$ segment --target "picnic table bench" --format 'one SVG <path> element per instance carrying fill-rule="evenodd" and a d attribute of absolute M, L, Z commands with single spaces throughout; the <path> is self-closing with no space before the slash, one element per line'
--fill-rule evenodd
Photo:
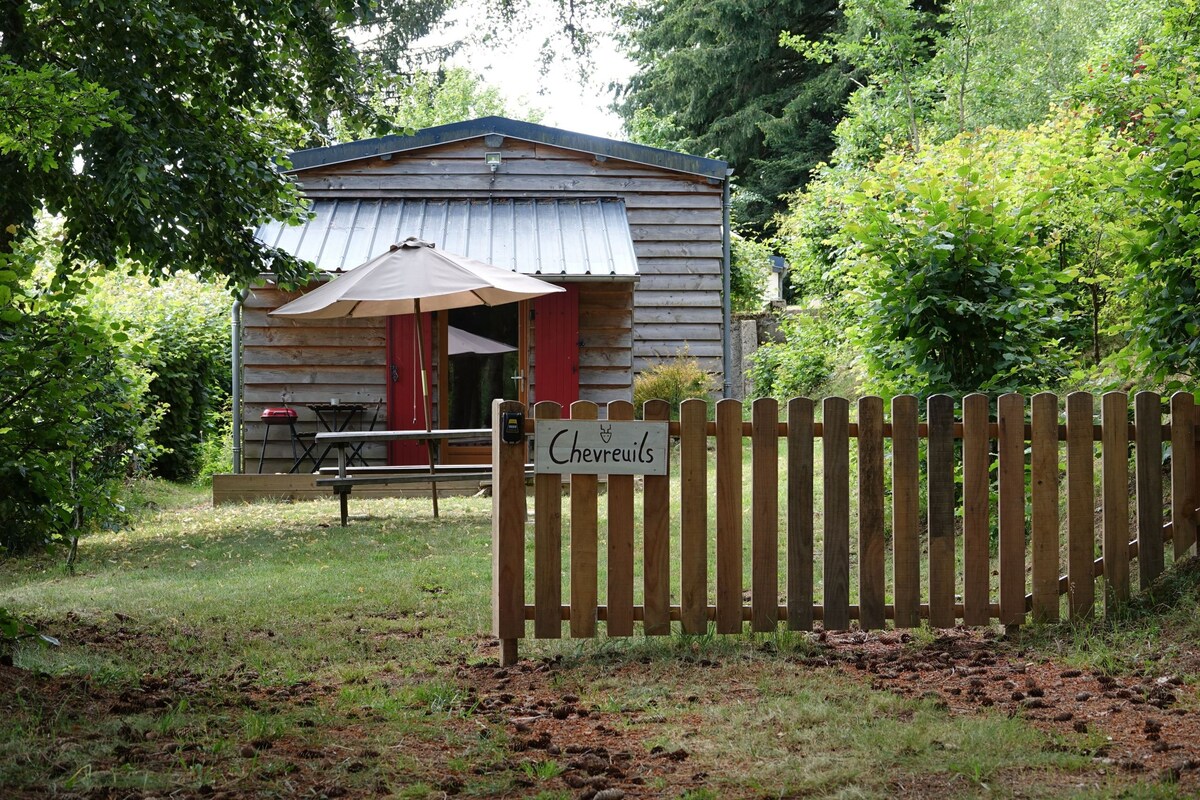
<path fill-rule="evenodd" d="M 404 483 L 431 483 L 433 492 L 437 491 L 437 483 L 447 481 L 491 480 L 492 475 L 491 464 L 465 465 L 436 465 L 437 444 L 444 440 L 491 439 L 491 428 L 477 429 L 404 430 L 325 432 L 316 434 L 316 443 L 336 447 L 338 451 L 336 474 L 326 477 L 318 477 L 315 482 L 319 486 L 330 486 L 339 499 L 341 522 L 346 527 L 348 519 L 348 496 L 355 485 L 382 485 Z M 353 453 L 364 444 L 389 441 L 422 441 L 434 448 L 435 462 L 433 466 L 350 467 L 348 453 Z M 323 475 L 332 471 L 322 468 L 318 474 Z M 527 472 L 532 473 L 532 465 L 527 465 Z"/>

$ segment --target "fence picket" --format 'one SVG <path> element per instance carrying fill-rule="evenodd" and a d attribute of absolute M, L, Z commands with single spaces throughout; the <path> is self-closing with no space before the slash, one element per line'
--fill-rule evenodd
<path fill-rule="evenodd" d="M 570 506 L 571 510 L 570 541 L 571 565 L 571 610 L 570 627 L 571 637 L 588 638 L 595 636 L 598 604 L 597 476 L 573 474 L 570 479 L 571 487 Z M 594 420 L 598 417 L 596 404 L 589 401 L 575 401 L 570 408 L 570 418 L 574 420 Z"/>
<path fill-rule="evenodd" d="M 634 479 L 632 475 L 609 475 L 607 496 L 608 510 L 607 614 L 606 631 L 609 636 L 632 636 L 634 628 L 633 598 L 634 568 Z M 634 409 L 631 401 L 619 400 L 608 402 L 608 419 L 612 421 L 627 421 L 634 419 Z"/>
<path fill-rule="evenodd" d="M 717 573 L 716 628 L 718 633 L 739 633 L 742 628 L 743 519 L 742 464 L 742 403 L 736 400 L 725 398 L 716 404 L 716 481 L 717 485 L 716 536 L 716 569 Z"/>
<path fill-rule="evenodd" d="M 680 500 L 681 574 L 681 628 L 685 634 L 704 634 L 707 630 L 708 584 L 708 505 L 707 404 L 701 398 L 682 401 L 680 409 L 680 452 L 681 496 Z"/>
<path fill-rule="evenodd" d="M 557 474 L 537 474 L 534 481 L 535 506 L 534 521 L 535 552 L 534 557 L 535 591 L 535 610 L 534 629 L 536 638 L 560 638 L 562 629 L 561 601 L 562 581 L 562 477 Z M 561 418 L 561 406 L 554 402 L 540 402 L 534 405 L 534 417 L 538 420 L 557 420 Z"/>
<path fill-rule="evenodd" d="M 931 627 L 944 628 L 953 627 L 955 623 L 955 535 L 954 530 L 955 502 L 954 479 L 954 401 L 948 395 L 932 395 L 927 402 L 928 440 L 927 473 L 928 488 L 929 574 L 929 623 Z"/>
<path fill-rule="evenodd" d="M 1197 502 L 1196 489 L 1196 454 L 1194 424 L 1197 409 L 1193 395 L 1189 392 L 1179 391 L 1172 395 L 1170 404 L 1172 453 L 1171 476 L 1171 509 L 1174 555 L 1175 560 L 1183 558 L 1195 543 L 1197 530 L 1196 515 Z"/>
<path fill-rule="evenodd" d="M 1025 561 L 1024 426 L 1025 403 L 1023 395 L 1011 393 L 998 398 L 998 496 L 1000 603 L 1000 621 L 1007 626 L 1023 624 L 1025 613 Z"/>
<path fill-rule="evenodd" d="M 492 528 L 492 632 L 501 642 L 501 665 L 510 665 L 516 662 L 518 639 L 523 638 L 525 629 L 524 605 L 525 562 L 524 557 L 524 530 L 526 511 L 524 485 L 524 466 L 526 451 L 524 430 L 517 445 L 501 443 L 500 426 L 495 424 L 492 435 L 492 461 L 494 482 Z M 494 400 L 492 406 L 493 419 L 499 421 L 503 412 L 524 413 L 524 405 L 514 401 Z"/>
<path fill-rule="evenodd" d="M 920 599 L 919 478 L 918 399 L 912 395 L 900 395 L 892 398 L 892 420 L 893 572 L 894 620 L 896 627 L 916 628 L 920 623 Z"/>
<path fill-rule="evenodd" d="M 990 619 L 990 467 L 989 402 L 987 395 L 975 393 L 963 398 L 963 579 L 964 623 L 968 625 L 986 625 Z"/>
<path fill-rule="evenodd" d="M 849 628 L 850 619 L 849 608 L 849 443 L 848 400 L 836 397 L 827 397 L 823 402 L 824 512 L 823 517 L 824 568 L 823 573 L 824 599 L 824 627 L 828 630 L 844 630 Z"/>
<path fill-rule="evenodd" d="M 1103 394 L 1101 402 L 1102 437 L 1102 469 L 1103 547 L 1105 590 L 1105 612 L 1110 615 L 1123 603 L 1129 600 L 1129 491 L 1128 468 L 1129 454 L 1128 399 L 1126 394 L 1114 391 Z"/>
<path fill-rule="evenodd" d="M 777 400 L 771 398 L 758 398 L 752 404 L 752 534 L 751 571 L 752 629 L 757 632 L 768 632 L 778 628 L 778 516 L 778 461 L 779 417 Z"/>
<path fill-rule="evenodd" d="M 1059 413 L 1058 397 L 1045 391 L 1032 397 L 1031 422 L 1032 584 L 1034 620 L 1040 622 L 1058 622 L 1060 599 L 1058 587 L 1059 577 L 1059 439 L 1058 435 Z"/>
<path fill-rule="evenodd" d="M 813 402 L 807 398 L 794 398 L 787 403 L 788 436 L 787 441 L 787 601 L 789 630 L 811 630 L 813 622 L 813 518 L 814 514 L 813 491 L 814 472 L 813 443 Z"/>
<path fill-rule="evenodd" d="M 643 629 L 646 636 L 670 634 L 670 463 L 670 448 L 668 448 L 668 474 L 660 476 L 648 475 L 644 477 L 643 502 L 643 536 L 644 554 L 643 577 L 644 612 Z M 643 405 L 643 418 L 648 421 L 668 421 L 670 417 L 670 404 L 663 400 L 650 400 Z"/>
<path fill-rule="evenodd" d="M 1144 589 L 1164 570 L 1162 531 L 1162 446 L 1161 399 L 1157 393 L 1142 390 L 1135 395 L 1135 437 L 1136 503 L 1137 510 L 1139 585 Z"/>
<path fill-rule="evenodd" d="M 1094 495 L 1093 396 L 1086 392 L 1072 392 L 1067 397 L 1066 407 L 1067 427 L 1067 466 L 1068 578 L 1069 612 L 1072 620 L 1091 617 L 1094 605 L 1094 580 L 1093 565 L 1095 546 Z"/>
<path fill-rule="evenodd" d="M 871 396 L 860 398 L 858 404 L 858 473 L 859 583 L 860 627 L 864 630 L 883 628 L 885 624 L 884 604 L 885 600 L 883 407 L 883 398 Z"/>

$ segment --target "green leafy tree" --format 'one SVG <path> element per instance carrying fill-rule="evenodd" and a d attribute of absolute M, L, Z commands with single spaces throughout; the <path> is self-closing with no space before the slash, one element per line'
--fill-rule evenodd
<path fill-rule="evenodd" d="M 0 553 L 22 553 L 121 517 L 120 493 L 125 479 L 136 472 L 154 455 L 149 434 L 157 418 L 146 397 L 151 375 L 137 365 L 124 324 L 104 319 L 89 308 L 78 285 L 58 290 L 44 275 L 49 265 L 38 265 L 38 255 L 53 248 L 50 242 L 25 240 L 8 261 L 9 271 L 20 272 L 17 292 L 0 305 L 0 315 L 14 310 L 17 321 L 0 324 L 0 486 Z"/>
<path fill-rule="evenodd" d="M 833 145 L 832 134 L 851 86 L 844 67 L 818 64 L 779 44 L 780 30 L 791 29 L 819 39 L 834 28 L 838 20 L 836 0 L 768 2 L 761 0 L 715 3 L 698 0 L 668 0 L 629 2 L 623 16 L 625 48 L 639 69 L 620 93 L 617 106 L 630 132 L 648 143 L 703 155 L 713 153 L 730 161 L 738 176 L 738 217 L 749 230 L 760 232 L 770 227 L 773 215 L 784 207 L 779 198 L 804 184 L 815 165 L 828 157 Z"/>
<path fill-rule="evenodd" d="M 543 112 L 520 102 L 510 107 L 497 87 L 484 83 L 480 77 L 461 67 L 437 70 L 419 70 L 378 81 L 368 102 L 377 117 L 368 127 L 351 120 L 338 119 L 334 126 L 334 136 L 341 140 L 351 140 L 374 135 L 379 124 L 390 125 L 394 130 L 409 131 L 487 116 L 503 116 L 533 122 L 541 121 Z"/>
<path fill-rule="evenodd" d="M 831 377 L 835 363 L 834 354 L 842 337 L 828 318 L 817 314 L 784 315 L 780 320 L 780 329 L 784 337 L 784 342 L 771 342 L 761 345 L 752 357 L 748 373 L 754 395 L 760 397 L 771 396 L 783 401 L 794 397 L 812 395 Z"/>
<path fill-rule="evenodd" d="M 295 260 L 262 247 L 252 238 L 256 225 L 268 218 L 295 218 L 299 212 L 295 192 L 276 170 L 289 150 L 303 143 L 319 143 L 333 110 L 354 118 L 370 115 L 362 101 L 371 76 L 435 21 L 450 0 L 381 0 L 377 2 L 299 0 L 227 3 L 146 1 L 52 0 L 36 3 L 18 0 L 0 5 L 0 87 L 5 98 L 33 98 L 0 101 L 0 131 L 34 131 L 36 148 L 0 139 L 0 169 L 6 188 L 0 195 L 0 259 L 12 253 L 18 239 L 30 235 L 35 212 L 43 208 L 64 218 L 64 270 L 89 262 L 111 267 L 124 257 L 153 273 L 170 274 L 181 268 L 242 284 L 269 267 L 288 281 L 307 271 Z M 356 49 L 352 38 L 359 30 L 370 34 L 373 50 Z"/>
<path fill-rule="evenodd" d="M 1059 287 L 1075 275 L 1057 272 L 1039 232 L 1035 212 L 1050 198 L 1035 176 L 1022 169 L 1022 157 L 1031 137 L 990 128 L 975 135 L 967 134 L 907 158 L 897 155 L 884 158 L 846 201 L 845 242 L 837 265 L 848 274 L 846 300 L 857 320 L 849 335 L 867 355 L 872 374 L 885 390 L 940 392 L 995 391 L 1053 383 L 1065 374 L 1072 353 L 1062 340 L 1068 317 Z"/>
<path fill-rule="evenodd" d="M 96 316 L 122 326 L 131 339 L 131 358 L 151 375 L 146 401 L 160 412 L 151 434 L 156 453 L 147 468 L 155 475 L 175 481 L 193 479 L 201 467 L 202 449 L 206 438 L 218 434 L 214 412 L 225 407 L 231 385 L 229 294 L 183 273 L 153 286 L 143 275 L 112 273 L 90 285 L 86 301 Z"/>
<path fill-rule="evenodd" d="M 1200 4 L 1195 0 L 1181 0 L 1166 7 L 1155 38 L 1125 64 L 1113 64 L 1084 90 L 1104 104 L 1107 116 L 1122 133 L 1125 157 L 1112 174 L 1113 185 L 1120 185 L 1138 224 L 1126 251 L 1132 265 L 1124 291 L 1130 301 L 1133 352 L 1161 384 L 1178 385 L 1175 375 L 1200 376 L 1200 58 L 1195 45 L 1200 39 Z"/>
<path fill-rule="evenodd" d="M 869 164 L 891 148 L 902 146 L 916 152 L 924 144 L 938 144 L 960 133 L 991 126 L 1019 129 L 1045 118 L 1052 103 L 1066 96 L 1079 78 L 1080 68 L 1097 29 L 1104 30 L 1116 0 L 959 0 L 925 7 L 910 0 L 842 0 L 845 25 L 821 41 L 788 32 L 781 37 L 782 43 L 814 60 L 851 66 L 860 84 L 848 102 L 846 116 L 837 128 L 837 159 L 842 163 Z"/>
<path fill-rule="evenodd" d="M 767 245 L 734 233 L 731 237 L 731 269 L 730 281 L 731 309 L 736 313 L 755 313 L 761 311 L 764 306 L 767 283 L 772 273 L 771 250 Z"/>

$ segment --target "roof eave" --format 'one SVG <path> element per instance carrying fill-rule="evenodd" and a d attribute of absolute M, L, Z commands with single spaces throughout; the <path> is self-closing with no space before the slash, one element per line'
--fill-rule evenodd
<path fill-rule="evenodd" d="M 727 162 L 520 121 L 499 117 L 485 117 L 477 119 L 423 129 L 410 136 L 393 135 L 330 146 L 297 151 L 290 154 L 292 165 L 286 172 L 291 173 L 478 138 L 492 134 L 540 143 L 699 176 L 723 183 L 727 177 Z"/>

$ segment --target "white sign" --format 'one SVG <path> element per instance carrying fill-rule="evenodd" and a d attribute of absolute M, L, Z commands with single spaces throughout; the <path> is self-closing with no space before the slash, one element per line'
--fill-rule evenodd
<path fill-rule="evenodd" d="M 667 475 L 668 422 L 564 420 L 537 420 L 535 428 L 535 472 L 540 474 Z"/>

